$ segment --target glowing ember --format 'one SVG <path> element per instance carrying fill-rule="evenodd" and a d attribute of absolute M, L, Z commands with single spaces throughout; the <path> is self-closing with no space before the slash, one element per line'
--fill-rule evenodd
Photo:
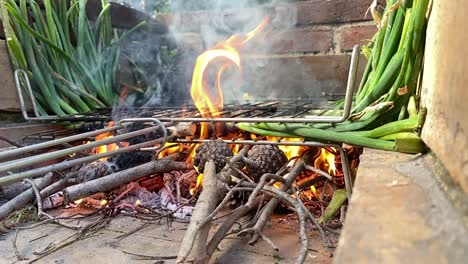
<path fill-rule="evenodd" d="M 79 199 L 73 202 L 73 203 L 77 205 L 81 204 L 83 201 L 83 199 Z"/>
<path fill-rule="evenodd" d="M 314 196 L 317 196 L 317 192 L 316 187 L 312 185 L 310 188 L 311 191 Z"/>
<path fill-rule="evenodd" d="M 191 95 L 194 102 L 202 117 L 207 118 L 216 118 L 220 117 L 220 110 L 222 110 L 224 105 L 224 101 L 221 83 L 223 73 L 230 67 L 234 65 L 241 70 L 241 66 L 240 49 L 251 39 L 265 28 L 268 23 L 268 19 L 264 19 L 255 29 L 244 36 L 234 35 L 228 39 L 217 44 L 212 48 L 206 51 L 197 58 L 196 64 L 193 73 L 191 91 Z M 207 82 L 207 70 L 210 65 L 218 61 L 223 61 L 217 72 L 215 84 L 216 95 L 211 95 Z M 208 128 L 207 124 L 202 124 L 200 136 L 203 139 L 208 137 Z"/>
<path fill-rule="evenodd" d="M 280 189 L 282 185 L 282 183 L 280 182 L 275 182 L 273 185 L 275 188 Z"/>
<path fill-rule="evenodd" d="M 105 199 L 104 199 L 100 201 L 100 205 L 103 206 L 107 205 L 108 203 L 109 202 Z"/>
<path fill-rule="evenodd" d="M 136 205 L 137 207 L 142 205 L 141 201 L 139 200 L 141 199 L 137 199 L 135 203 L 135 207 Z"/>

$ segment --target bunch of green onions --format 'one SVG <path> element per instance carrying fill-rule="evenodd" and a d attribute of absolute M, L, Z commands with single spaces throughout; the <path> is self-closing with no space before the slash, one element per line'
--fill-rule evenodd
<path fill-rule="evenodd" d="M 119 43 L 129 32 L 119 36 L 118 32 L 112 28 L 110 17 L 110 5 L 106 0 L 102 0 L 102 10 L 95 22 L 89 21 L 86 15 L 86 0 L 71 0 L 68 7 L 66 1 L 58 1 L 46 0 L 42 1 L 44 9 L 41 9 L 37 2 L 33 0 L 5 0 L 0 3 L 1 18 L 4 24 L 11 61 L 15 68 L 23 69 L 28 72 L 29 78 L 33 80 L 33 92 L 41 115 L 53 114 L 60 115 L 74 114 L 87 112 L 100 108 L 112 106 L 118 97 L 119 91 L 116 76 L 119 64 L 120 51 Z"/>
<path fill-rule="evenodd" d="M 378 26 L 378 31 L 370 42 L 363 50 L 368 60 L 359 89 L 355 97 L 351 117 L 346 121 L 337 125 L 327 124 L 290 124 L 268 123 L 252 124 L 242 123 L 238 125 L 241 129 L 262 135 L 288 137 L 301 137 L 313 140 L 341 142 L 349 144 L 386 150 L 410 153 L 425 152 L 425 147 L 419 136 L 419 131 L 423 124 L 425 116 L 425 109 L 418 109 L 416 102 L 418 80 L 421 72 L 423 61 L 427 20 L 426 16 L 429 0 L 387 0 L 384 13 L 380 14 L 376 9 L 372 9 L 372 14 Z M 330 110 L 328 114 L 334 114 L 343 105 L 339 102 L 334 110 Z"/>

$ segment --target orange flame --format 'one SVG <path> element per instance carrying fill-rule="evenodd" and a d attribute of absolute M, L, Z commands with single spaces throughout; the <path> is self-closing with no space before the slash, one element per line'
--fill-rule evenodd
<path fill-rule="evenodd" d="M 321 148 L 321 153 L 319 157 L 315 160 L 315 164 L 313 165 L 317 168 L 321 168 L 321 169 L 326 171 L 332 176 L 337 174 L 337 169 L 335 163 L 335 155 L 332 153 L 328 152 L 325 148 Z"/>
<path fill-rule="evenodd" d="M 115 144 L 104 145 L 96 147 L 94 151 L 96 153 L 94 154 L 99 154 L 104 153 L 118 149 L 118 148 L 117 144 L 113 143 Z M 98 141 L 113 137 L 113 134 L 110 132 L 106 132 L 100 134 L 95 137 L 95 140 Z M 108 126 L 108 127 L 112 127 L 114 124 L 114 122 L 110 122 Z M 103 161 L 107 160 L 107 158 L 102 158 L 99 160 Z"/>
<path fill-rule="evenodd" d="M 289 161 L 291 158 L 298 157 L 302 154 L 303 151 L 307 149 L 307 147 L 301 146 L 280 145 L 277 147 L 282 151 L 283 151 Z M 277 141 L 281 139 L 284 142 L 301 142 L 304 140 L 301 138 L 283 138 L 277 137 L 269 136 L 268 135 L 267 140 L 272 141 Z"/>
<path fill-rule="evenodd" d="M 113 151 L 119 149 L 118 145 L 115 143 L 112 144 L 104 145 L 96 147 L 93 152 L 95 154 L 99 154 L 108 152 Z M 95 137 L 95 141 L 98 141 L 106 139 L 114 137 L 112 136 L 114 135 L 110 132 L 106 132 L 100 134 Z M 128 143 L 126 142 L 121 142 L 120 144 L 123 146 L 128 146 Z M 110 122 L 108 126 L 108 127 L 112 127 L 114 124 L 114 122 Z M 106 157 L 99 159 L 102 161 L 106 161 L 107 159 Z"/>
<path fill-rule="evenodd" d="M 206 51 L 197 58 L 196 64 L 193 73 L 191 89 L 191 95 L 194 102 L 202 117 L 207 118 L 216 118 L 220 117 L 220 110 L 222 110 L 224 105 L 224 100 L 221 83 L 222 75 L 227 69 L 233 65 L 237 66 L 238 69 L 241 70 L 241 65 L 240 50 L 244 45 L 265 28 L 268 23 L 269 19 L 264 19 L 256 28 L 244 36 L 234 35 L 225 41 L 218 43 L 212 48 Z M 209 89 L 206 78 L 208 67 L 215 62 L 221 60 L 226 61 L 219 67 L 215 84 L 216 92 L 214 96 L 210 95 Z M 202 138 L 208 138 L 208 128 L 206 124 L 202 124 L 200 136 Z"/>
<path fill-rule="evenodd" d="M 212 48 L 201 54 L 197 59 L 192 78 L 191 93 L 192 100 L 203 118 L 218 118 L 222 116 L 220 112 L 224 106 L 224 100 L 221 82 L 223 74 L 228 68 L 234 65 L 241 71 L 241 60 L 240 51 L 242 47 L 260 32 L 268 25 L 269 19 L 264 19 L 256 28 L 248 33 L 244 36 L 234 35 L 224 41 L 217 44 Z M 209 66 L 221 60 L 225 62 L 217 69 L 215 85 L 216 94 L 211 95 L 207 81 L 207 71 Z M 205 123 L 201 124 L 200 138 L 205 139 L 209 137 L 208 125 Z M 196 186 L 189 191 L 193 196 L 202 183 L 203 176 L 201 172 L 197 178 Z M 193 150 L 191 156 L 195 154 Z M 215 130 L 219 127 L 215 126 Z"/>
<path fill-rule="evenodd" d="M 196 181 L 196 185 L 194 187 L 189 190 L 191 191 L 189 191 L 192 196 L 196 194 L 196 192 L 200 187 L 202 185 L 203 179 L 203 175 L 204 174 L 200 173 L 199 174 Z"/>

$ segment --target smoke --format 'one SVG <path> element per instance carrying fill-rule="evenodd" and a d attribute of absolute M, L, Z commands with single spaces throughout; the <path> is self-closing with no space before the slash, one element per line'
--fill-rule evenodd
<path fill-rule="evenodd" d="M 239 104 L 260 101 L 267 99 L 275 100 L 280 97 L 285 98 L 284 89 L 277 91 L 271 89 L 265 93 L 264 87 L 271 84 L 280 71 L 284 73 L 291 70 L 286 68 L 272 68 L 262 59 L 250 59 L 261 55 L 272 54 L 275 43 L 270 40 L 276 35 L 278 36 L 295 27 L 297 18 L 295 6 L 278 3 L 285 1 L 262 1 L 242 0 L 238 1 L 222 0 L 185 1 L 179 0 L 172 0 L 170 9 L 173 13 L 180 14 L 172 17 L 170 28 L 179 43 L 183 43 L 186 32 L 198 32 L 203 49 L 200 53 L 233 35 L 242 35 L 256 28 L 266 17 L 270 21 L 265 31 L 252 39 L 241 51 L 242 61 L 242 74 L 235 66 L 223 74 L 222 85 L 225 103 Z M 209 86 L 214 88 L 214 81 L 209 83 Z M 268 5 L 258 5 L 268 2 Z M 257 85 L 252 85 L 253 80 Z M 199 10 L 189 12 L 187 10 Z M 193 63 L 196 58 L 192 58 Z"/>
<path fill-rule="evenodd" d="M 235 34 L 241 35 L 253 30 L 265 17 L 270 19 L 266 32 L 253 39 L 242 49 L 242 73 L 234 66 L 223 74 L 222 84 L 225 103 L 242 104 L 270 100 L 293 100 L 319 97 L 322 91 L 318 85 L 324 82 L 309 72 L 305 74 L 307 66 L 301 58 L 286 58 L 274 54 L 277 41 L 284 33 L 296 28 L 297 12 L 294 5 L 288 5 L 285 1 L 253 0 L 162 0 L 158 1 L 142 0 L 120 0 L 119 2 L 158 18 L 169 22 L 170 33 L 165 36 L 155 35 L 138 38 L 128 45 L 129 49 L 136 49 L 134 43 L 138 42 L 138 51 L 133 50 L 144 63 L 140 63 L 143 77 L 149 88 L 143 96 L 127 99 L 127 105 L 160 106 L 178 106 L 191 105 L 190 89 L 192 73 L 197 57 L 204 51 Z M 162 52 L 164 39 L 169 39 L 175 43 L 175 47 L 165 47 L 166 52 L 176 54 L 171 57 L 172 66 L 168 66 Z M 335 87 L 339 84 L 330 83 L 326 85 Z M 209 85 L 214 87 L 214 80 L 210 80 Z"/>

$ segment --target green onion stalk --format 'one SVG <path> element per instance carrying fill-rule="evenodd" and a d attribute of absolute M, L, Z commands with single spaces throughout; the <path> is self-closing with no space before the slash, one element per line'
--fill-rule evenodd
<path fill-rule="evenodd" d="M 418 80 L 422 69 L 427 21 L 427 13 L 429 0 L 404 1 L 400 0 L 388 0 L 386 9 L 383 14 L 374 16 L 379 18 L 375 21 L 378 26 L 378 31 L 367 46 L 362 49 L 368 60 L 358 91 L 354 98 L 354 105 L 349 119 L 339 124 L 320 123 L 316 124 L 244 123 L 237 124 L 240 129 L 261 135 L 287 137 L 300 137 L 312 140 L 328 142 L 340 142 L 360 146 L 386 150 L 410 153 L 418 153 L 426 151 L 426 147 L 420 138 L 420 132 L 425 116 L 425 109 L 418 106 L 415 102 Z M 325 115 L 335 113 L 343 106 L 341 101 L 336 104 L 335 108 Z"/>
<path fill-rule="evenodd" d="M 122 39 L 137 28 L 143 25 L 143 22 L 124 34 L 120 34 L 111 26 L 110 5 L 106 0 L 102 0 L 102 10 L 95 22 L 91 22 L 86 15 L 86 0 L 72 0 L 68 6 L 66 1 L 59 1 L 43 0 L 43 10 L 35 0 L 2 0 L 0 4 L 0 17 L 3 22 L 7 39 L 7 44 L 11 61 L 15 68 L 26 70 L 33 86 L 33 92 L 41 115 L 55 114 L 62 115 L 82 113 L 105 107 L 111 107 L 117 99 L 120 92 L 116 76 L 119 65 L 120 49 L 119 45 Z"/>

